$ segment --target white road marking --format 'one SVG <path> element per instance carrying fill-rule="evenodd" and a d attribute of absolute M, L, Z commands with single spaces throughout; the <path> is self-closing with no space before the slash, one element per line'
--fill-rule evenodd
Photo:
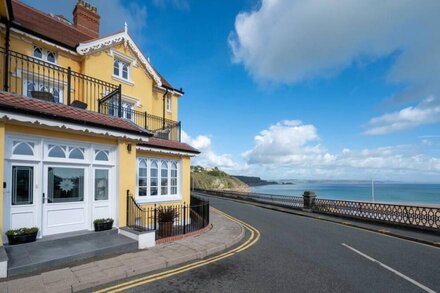
<path fill-rule="evenodd" d="M 384 268 L 390 271 L 404 279 L 408 281 L 417 286 L 423 290 L 427 292 L 433 293 L 437 292 L 433 290 L 414 280 L 409 277 L 390 267 L 371 257 L 352 247 L 344 243 L 342 243 L 342 245 L 349 249 L 366 258 L 369 260 L 378 264 Z"/>

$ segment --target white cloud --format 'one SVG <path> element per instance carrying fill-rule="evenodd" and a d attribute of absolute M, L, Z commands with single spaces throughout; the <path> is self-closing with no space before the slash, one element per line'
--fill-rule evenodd
<path fill-rule="evenodd" d="M 260 175 L 265 178 L 304 178 L 313 179 L 317 178 L 340 179 L 365 179 L 374 178 L 381 179 L 419 181 L 438 180 L 440 173 L 440 158 L 431 157 L 421 153 L 417 145 L 403 145 L 383 147 L 370 149 L 353 150 L 345 148 L 338 153 L 331 153 L 321 144 L 316 127 L 298 122 L 292 123 L 288 121 L 283 121 L 271 126 L 255 137 L 253 148 L 243 153 L 243 157 L 246 162 L 246 168 L 241 169 L 243 173 Z"/>
<path fill-rule="evenodd" d="M 405 0 L 339 1 L 315 0 L 304 1 L 300 0 L 262 0 L 260 7 L 254 11 L 238 13 L 235 22 L 235 30 L 229 39 L 235 61 L 243 63 L 250 72 L 258 79 L 289 83 L 324 76 L 338 72 L 359 58 L 368 57 L 372 58 L 384 56 L 398 50 L 403 51 L 389 77 L 395 81 L 414 80 L 421 78 L 420 72 L 430 73 L 439 72 L 439 63 L 434 48 L 439 48 L 439 35 L 436 28 L 440 25 L 440 19 L 436 17 L 440 8 L 440 1 L 424 1 L 422 6 L 416 1 Z M 423 80 L 429 76 L 422 76 Z M 431 58 L 436 60 L 431 63 Z M 417 73 L 413 72 L 417 67 Z"/>
<path fill-rule="evenodd" d="M 238 164 L 233 160 L 232 155 L 228 154 L 218 154 L 213 151 L 211 144 L 211 140 L 208 136 L 204 135 L 199 135 L 195 138 L 193 138 L 184 131 L 182 131 L 182 142 L 186 143 L 201 151 L 201 154 L 196 157 L 193 161 L 193 165 L 201 165 L 205 167 L 214 167 L 216 166 L 223 169 L 228 170 L 232 168 L 237 168 Z"/>
<path fill-rule="evenodd" d="M 381 116 L 372 118 L 369 122 L 369 129 L 363 133 L 369 135 L 381 135 L 397 131 L 414 128 L 421 125 L 436 123 L 440 121 L 440 101 L 431 96 L 414 107 L 408 107 L 396 112 L 385 114 Z"/>

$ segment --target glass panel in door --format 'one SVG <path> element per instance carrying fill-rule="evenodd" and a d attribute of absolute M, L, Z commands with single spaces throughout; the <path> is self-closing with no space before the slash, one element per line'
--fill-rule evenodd
<path fill-rule="evenodd" d="M 33 203 L 33 166 L 12 166 L 12 205 L 27 205 Z"/>
<path fill-rule="evenodd" d="M 48 167 L 48 203 L 80 202 L 84 201 L 84 168 L 54 167 Z"/>

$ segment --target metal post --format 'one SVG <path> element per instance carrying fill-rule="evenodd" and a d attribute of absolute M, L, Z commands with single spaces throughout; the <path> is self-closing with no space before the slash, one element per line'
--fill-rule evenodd
<path fill-rule="evenodd" d="M 130 199 L 129 190 L 127 190 L 127 204 L 126 211 L 127 209 L 126 220 L 126 226 L 128 226 L 129 222 L 129 208 L 130 204 L 129 206 L 130 201 L 129 203 Z"/>
<path fill-rule="evenodd" d="M 122 118 L 122 97 L 121 84 L 119 84 L 118 89 L 118 117 Z"/>
<path fill-rule="evenodd" d="M 70 105 L 71 103 L 71 67 L 69 66 L 67 70 L 67 105 Z"/>
<path fill-rule="evenodd" d="M 157 228 L 157 221 L 156 217 L 157 219 L 156 214 L 157 210 L 156 208 L 156 204 L 154 204 L 154 230 L 158 229 Z"/>
<path fill-rule="evenodd" d="M 181 142 L 181 121 L 179 121 L 178 124 L 179 138 L 179 142 Z"/>
<path fill-rule="evenodd" d="M 4 57 L 4 91 L 8 91 L 9 89 L 9 57 L 10 37 L 10 21 L 7 21 L 6 26 L 5 46 Z"/>
<path fill-rule="evenodd" d="M 184 202 L 183 211 L 183 234 L 186 234 L 186 206 Z"/>
<path fill-rule="evenodd" d="M 145 110 L 144 115 L 144 128 L 147 129 L 147 113 Z"/>

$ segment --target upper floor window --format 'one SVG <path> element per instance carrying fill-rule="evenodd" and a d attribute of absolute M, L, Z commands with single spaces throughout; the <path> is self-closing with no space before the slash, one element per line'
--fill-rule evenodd
<path fill-rule="evenodd" d="M 130 72 L 130 67 L 128 63 L 117 59 L 115 59 L 114 62 L 113 74 L 118 77 L 127 80 L 129 80 Z"/>
<path fill-rule="evenodd" d="M 37 46 L 34 46 L 33 49 L 33 57 L 46 61 L 53 63 L 56 63 L 56 54 L 53 52 L 42 48 Z"/>
<path fill-rule="evenodd" d="M 171 112 L 172 110 L 172 95 L 170 94 L 168 94 L 166 100 L 166 108 L 168 112 Z"/>

